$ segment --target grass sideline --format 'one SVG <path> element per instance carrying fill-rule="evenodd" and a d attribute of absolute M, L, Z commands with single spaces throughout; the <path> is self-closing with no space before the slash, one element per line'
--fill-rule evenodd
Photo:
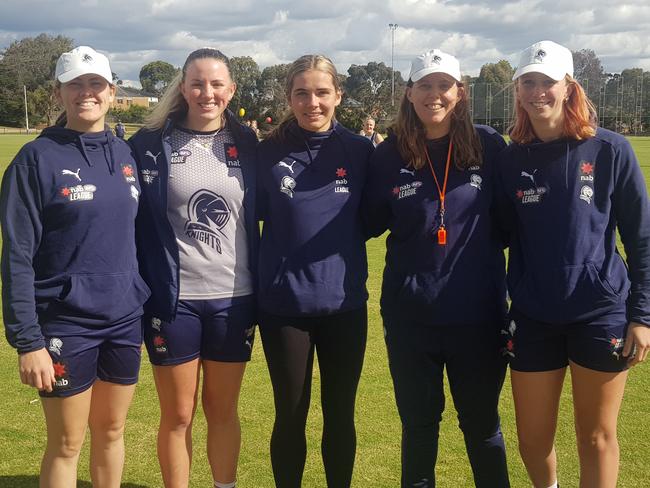
<path fill-rule="evenodd" d="M 365 362 L 357 403 L 357 423 L 358 445 L 353 487 L 392 488 L 399 485 L 400 425 L 394 404 L 392 385 L 389 375 L 378 307 L 384 252 L 383 238 L 368 241 L 369 269 L 369 336 Z M 45 440 L 43 416 L 35 391 L 20 384 L 15 353 L 1 334 L 0 342 L 0 396 L 3 400 L 0 411 L 0 488 L 24 488 L 37 486 L 39 465 Z M 273 486 L 268 448 L 273 416 L 272 392 L 258 335 L 244 382 L 240 406 L 243 443 L 240 461 L 238 486 L 242 488 L 265 488 Z M 160 487 L 162 483 L 155 452 L 155 440 L 158 417 L 157 396 L 145 352 L 141 377 L 127 422 L 126 441 L 127 456 L 122 486 L 126 488 Z M 650 450 L 650 364 L 634 368 L 630 376 L 620 418 L 621 470 L 618 488 L 636 488 L 647 484 L 647 454 Z M 447 406 L 441 427 L 439 456 L 437 468 L 437 486 L 458 488 L 474 486 L 450 395 L 447 390 Z M 557 438 L 560 481 L 566 486 L 578 486 L 578 465 L 570 397 L 570 381 L 568 378 L 562 398 Z M 320 456 L 321 416 L 318 373 L 314 373 L 311 409 L 307 429 L 308 453 L 303 486 L 310 488 L 326 486 Z M 507 380 L 501 398 L 502 423 L 508 450 L 512 486 L 516 488 L 531 486 L 518 455 L 510 387 Z M 199 410 L 194 430 L 194 457 L 191 486 L 212 486 L 204 446 L 206 435 L 205 423 Z M 0 135 L 0 169 L 1 173 L 23 144 L 34 137 L 25 135 Z M 650 181 L 650 137 L 631 138 L 647 181 Z M 79 470 L 80 487 L 89 488 L 88 440 L 83 449 Z"/>

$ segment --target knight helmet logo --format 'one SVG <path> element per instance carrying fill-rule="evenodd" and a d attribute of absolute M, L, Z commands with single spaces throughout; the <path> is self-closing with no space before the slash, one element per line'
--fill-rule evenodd
<path fill-rule="evenodd" d="M 221 253 L 221 242 L 218 236 L 218 232 L 224 235 L 222 231 L 230 219 L 231 214 L 231 210 L 224 198 L 210 191 L 204 189 L 196 192 L 190 199 L 188 206 L 188 220 L 185 226 L 185 234 L 204 243 Z"/>

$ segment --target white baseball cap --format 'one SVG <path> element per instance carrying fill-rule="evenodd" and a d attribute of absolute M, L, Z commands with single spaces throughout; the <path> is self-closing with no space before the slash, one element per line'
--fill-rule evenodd
<path fill-rule="evenodd" d="M 460 83 L 461 77 L 459 61 L 453 56 L 437 49 L 433 49 L 420 55 L 412 61 L 409 79 L 414 82 L 432 73 L 446 73 Z"/>
<path fill-rule="evenodd" d="M 112 71 L 109 64 L 108 58 L 104 55 L 87 46 L 79 46 L 68 52 L 63 53 L 59 58 L 56 65 L 55 77 L 60 83 L 65 83 L 85 74 L 95 74 L 101 76 L 112 84 Z"/>
<path fill-rule="evenodd" d="M 573 77 L 573 57 L 570 50 L 552 41 L 545 41 L 538 42 L 525 49 L 521 54 L 518 66 L 512 79 L 515 80 L 524 74 L 532 72 L 541 73 L 556 81 L 563 79 L 567 74 Z"/>

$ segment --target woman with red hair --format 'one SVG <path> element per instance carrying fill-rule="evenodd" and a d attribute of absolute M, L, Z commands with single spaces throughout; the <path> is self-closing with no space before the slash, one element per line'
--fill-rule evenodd
<path fill-rule="evenodd" d="M 516 93 L 516 117 L 509 133 L 513 143 L 500 154 L 498 172 L 502 187 L 500 213 L 510 237 L 508 284 L 512 302 L 507 337 L 520 452 L 535 488 L 558 487 L 554 443 L 560 395 L 568 365 L 571 376 L 580 469 L 580 487 L 615 487 L 618 473 L 619 450 L 616 435 L 617 420 L 629 367 L 645 360 L 650 346 L 650 213 L 645 182 L 633 151 L 624 137 L 596 126 L 595 108 L 574 76 L 571 51 L 551 41 L 541 41 L 524 50 L 514 77 Z M 627 266 L 616 247 L 616 229 L 620 233 L 627 257 Z"/>

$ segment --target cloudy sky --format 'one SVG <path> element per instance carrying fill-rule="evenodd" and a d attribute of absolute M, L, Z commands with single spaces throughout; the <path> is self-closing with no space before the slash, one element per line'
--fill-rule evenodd
<path fill-rule="evenodd" d="M 217 47 L 230 56 L 250 55 L 261 67 L 291 61 L 303 54 L 317 52 L 330 56 L 340 71 L 346 72 L 350 64 L 365 64 L 370 61 L 391 63 L 391 31 L 387 24 L 395 22 L 394 66 L 407 77 L 411 58 L 424 51 L 437 47 L 458 56 L 464 73 L 476 75 L 483 64 L 505 59 L 516 65 L 518 51 L 538 40 L 551 39 L 575 50 L 594 49 L 608 72 L 619 72 L 625 68 L 639 67 L 650 71 L 650 2 L 646 0 L 605 0 L 571 1 L 523 0 L 510 2 L 501 0 L 120 0 L 0 0 L 0 49 L 7 47 L 12 41 L 44 32 L 69 36 L 78 44 L 87 44 L 110 55 L 112 70 L 125 80 L 138 80 L 140 67 L 151 61 L 163 60 L 179 67 L 192 49 L 206 46 Z"/>

